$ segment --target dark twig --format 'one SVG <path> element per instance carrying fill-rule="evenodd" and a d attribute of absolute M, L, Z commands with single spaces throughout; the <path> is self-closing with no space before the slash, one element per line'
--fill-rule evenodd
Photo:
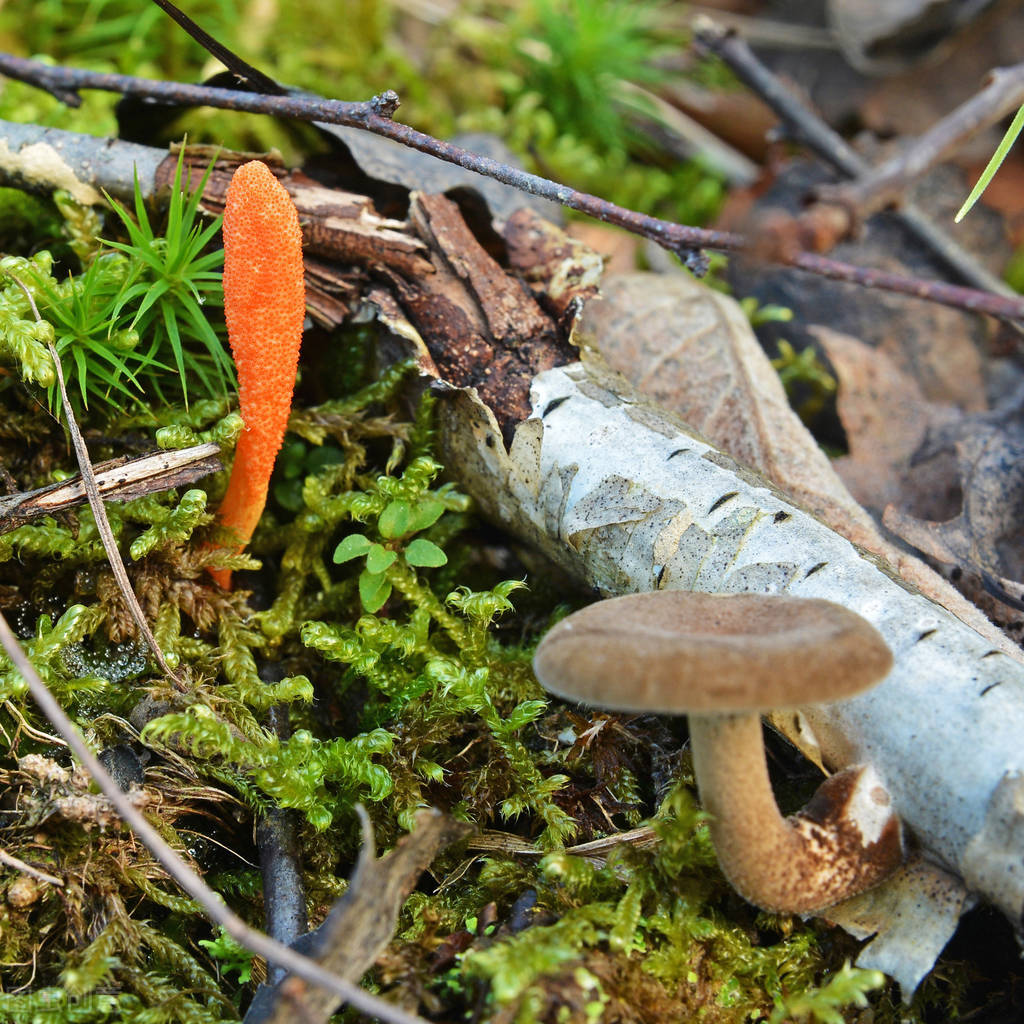
<path fill-rule="evenodd" d="M 290 808 L 275 807 L 268 810 L 257 828 L 256 834 L 263 885 L 265 930 L 269 936 L 285 945 L 290 945 L 308 930 L 305 890 L 300 866 L 301 854 L 297 812 Z M 270 730 L 283 740 L 287 740 L 290 730 L 287 706 L 275 705 L 269 710 L 268 723 Z M 268 970 L 267 984 L 272 986 L 283 980 L 287 972 L 280 966 Z M 267 682 L 266 671 L 272 666 L 265 666 L 263 676 Z"/>
<path fill-rule="evenodd" d="M 216 107 L 361 128 L 472 171 L 493 178 L 531 194 L 546 198 L 651 240 L 680 257 L 697 271 L 703 266 L 702 248 L 733 252 L 751 249 L 757 242 L 737 233 L 694 228 L 631 211 L 592 195 L 578 191 L 426 135 L 391 119 L 399 100 L 391 90 L 365 103 L 349 103 L 305 95 L 269 96 L 205 86 L 161 82 L 121 75 L 52 66 L 7 54 L 0 54 L 0 72 L 46 89 L 55 95 L 87 87 L 150 98 L 162 103 Z M 803 253 L 777 252 L 769 256 L 777 262 L 861 286 L 883 288 L 979 313 L 1024 320 L 1024 300 L 907 276 L 887 274 Z"/>
<path fill-rule="evenodd" d="M 274 80 L 243 60 L 208 33 L 185 13 L 168 0 L 154 0 L 152 1 L 212 55 L 223 63 L 239 78 L 250 83 L 254 90 L 267 94 L 284 95 L 287 91 Z"/>
<path fill-rule="evenodd" d="M 851 207 L 863 218 L 898 201 L 907 187 L 972 136 L 1018 108 L 1024 100 L 1024 63 L 993 70 L 984 88 L 932 126 L 927 132 L 915 139 L 895 157 L 879 165 L 847 184 L 819 189 L 820 199 Z"/>
<path fill-rule="evenodd" d="M 870 174 L 872 169 L 869 163 L 795 96 L 774 73 L 761 62 L 742 38 L 704 18 L 695 23 L 695 37 L 698 43 L 721 58 L 739 78 L 781 118 L 791 135 L 846 177 L 856 179 Z M 915 205 L 907 203 L 894 212 L 910 231 L 964 281 L 973 287 L 1008 297 L 1017 294 L 1002 281 L 983 267 L 945 232 L 940 229 Z"/>
<path fill-rule="evenodd" d="M 870 268 L 858 267 L 855 279 L 849 275 L 850 265 L 816 254 L 803 252 L 795 255 L 789 262 L 792 266 L 833 280 L 856 283 L 865 287 L 872 287 L 938 302 L 970 312 L 980 312 L 1016 320 L 1020 319 L 1021 299 L 1013 295 L 1003 296 L 966 287 L 914 278 Z"/>
<path fill-rule="evenodd" d="M 0 644 L 16 669 L 26 681 L 34 700 L 96 782 L 100 789 L 118 812 L 172 878 L 203 907 L 208 917 L 246 948 L 308 981 L 336 994 L 359 1011 L 389 1024 L 427 1024 L 424 1020 L 363 990 L 307 958 L 250 927 L 225 905 L 221 897 L 210 889 L 179 855 L 172 849 L 127 797 L 90 749 L 76 728 L 41 679 L 11 630 L 4 616 L 0 612 Z"/>

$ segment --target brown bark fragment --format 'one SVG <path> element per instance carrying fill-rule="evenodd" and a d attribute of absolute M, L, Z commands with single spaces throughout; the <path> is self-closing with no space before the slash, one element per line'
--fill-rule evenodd
<path fill-rule="evenodd" d="M 482 399 L 494 412 L 508 442 L 516 425 L 530 415 L 529 388 L 534 375 L 545 369 L 571 361 L 576 353 L 527 290 L 516 278 L 509 276 L 472 235 L 455 203 L 442 196 L 414 194 L 409 216 L 420 237 L 428 244 L 434 273 L 415 278 L 395 278 L 396 293 L 409 318 L 419 330 L 444 380 L 458 387 L 476 387 Z"/>
<path fill-rule="evenodd" d="M 562 319 L 575 299 L 585 300 L 598 294 L 600 279 L 604 269 L 604 259 L 584 242 L 565 233 L 562 229 L 539 216 L 532 210 L 523 207 L 509 218 L 502 233 L 507 246 L 510 266 L 528 283 L 541 305 L 557 319 Z"/>

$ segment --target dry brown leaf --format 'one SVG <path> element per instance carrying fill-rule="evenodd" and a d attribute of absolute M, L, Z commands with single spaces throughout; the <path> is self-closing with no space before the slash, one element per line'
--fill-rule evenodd
<path fill-rule="evenodd" d="M 855 338 L 823 326 L 811 326 L 808 331 L 822 347 L 838 379 L 837 412 L 847 437 L 849 454 L 836 459 L 832 465 L 857 502 L 879 513 L 891 503 L 930 518 L 945 518 L 956 512 L 958 489 L 954 464 L 951 459 L 929 460 L 925 465 L 913 465 L 915 454 L 919 451 L 930 427 L 961 418 L 956 409 L 927 402 L 914 378 L 901 370 L 886 349 L 872 347 Z"/>
<path fill-rule="evenodd" d="M 890 564 L 899 576 L 953 613 L 1003 651 L 1017 651 L 1012 642 L 973 605 L 928 566 L 884 540 L 871 518 L 849 493 L 807 429 L 789 407 L 779 380 L 735 301 L 684 275 L 631 274 L 606 279 L 600 302 L 592 301 L 585 310 L 582 333 L 612 366 L 637 387 L 680 416 L 733 457 L 748 464 L 815 513 L 834 530 Z"/>
<path fill-rule="evenodd" d="M 881 540 L 869 515 L 850 496 L 827 459 L 789 405 L 785 391 L 738 304 L 732 298 L 708 288 L 687 275 L 635 274 L 608 277 L 602 285 L 602 300 L 587 305 L 582 328 L 610 365 L 639 389 L 679 416 L 739 461 L 753 467 L 834 528 L 864 546 Z"/>
<path fill-rule="evenodd" d="M 986 587 L 1001 600 L 1019 609 L 1024 607 L 1024 586 L 1010 577 L 1022 578 L 1021 522 L 1024 509 L 1024 431 L 1019 423 L 992 422 L 990 417 L 970 417 L 955 426 L 955 431 L 947 440 L 955 450 L 963 497 L 960 514 L 943 522 L 918 518 L 891 506 L 885 510 L 884 524 L 913 546 L 941 562 L 957 565 L 981 575 Z"/>
<path fill-rule="evenodd" d="M 815 342 L 806 325 L 822 323 L 889 352 L 897 366 L 914 380 L 926 400 L 954 405 L 969 412 L 985 409 L 982 351 L 986 341 L 986 326 L 979 317 L 912 297 L 863 288 L 781 268 L 731 259 L 727 276 L 738 294 L 754 297 L 761 305 L 774 304 L 792 309 L 794 317 L 789 323 L 768 323 L 758 328 L 758 335 L 769 352 L 782 337 L 798 351 Z M 940 278 L 948 272 L 900 224 L 891 212 L 869 217 L 856 241 L 843 242 L 830 251 L 833 258 L 862 266 L 925 278 Z M 831 179 L 820 167 L 804 162 L 785 164 L 774 183 L 755 202 L 747 215 L 754 226 L 768 218 L 779 224 L 780 215 L 798 216 L 810 191 Z M 965 191 L 963 182 L 957 183 L 954 170 L 939 167 L 913 189 L 912 198 L 922 209 L 951 221 L 954 210 L 945 212 L 942 205 Z M 990 258 L 1007 255 L 1000 219 L 988 211 L 972 226 L 972 250 L 985 254 L 981 262 L 991 269 Z"/>
<path fill-rule="evenodd" d="M 870 74 L 889 74 L 919 65 L 936 51 L 949 50 L 953 44 L 948 38 L 990 5 L 992 0 L 965 4 L 952 0 L 829 0 L 827 6 L 829 21 L 844 55 L 853 66 Z"/>

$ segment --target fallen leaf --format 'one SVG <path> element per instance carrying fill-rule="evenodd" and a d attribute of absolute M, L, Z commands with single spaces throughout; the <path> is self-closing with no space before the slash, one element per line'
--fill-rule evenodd
<path fill-rule="evenodd" d="M 402 145 L 392 140 L 373 135 L 360 129 L 325 124 L 320 126 L 346 148 L 358 170 L 374 181 L 428 193 L 443 193 L 453 197 L 458 193 L 477 195 L 488 207 L 492 216 L 504 219 L 518 209 L 528 206 L 547 219 L 557 222 L 562 218 L 561 206 L 549 200 L 539 199 L 523 191 Z M 455 137 L 451 142 L 465 149 L 513 166 L 519 166 L 516 157 L 496 136 L 482 132 Z"/>
<path fill-rule="evenodd" d="M 1016 657 L 1017 647 L 970 602 L 919 559 L 899 549 L 882 537 L 870 516 L 848 492 L 808 430 L 789 407 L 777 376 L 735 301 L 682 274 L 635 274 L 611 277 L 602 285 L 602 299 L 587 304 L 581 329 L 584 340 L 629 381 L 676 414 L 733 457 L 748 464 L 817 515 L 834 530 L 883 560 L 904 580 L 952 612 L 1000 649 Z"/>
<path fill-rule="evenodd" d="M 827 7 L 830 24 L 844 55 L 853 66 L 870 74 L 888 74 L 918 65 L 938 48 L 949 50 L 952 45 L 949 38 L 991 4 L 992 0 L 967 4 L 951 0 L 829 0 Z"/>
<path fill-rule="evenodd" d="M 959 488 L 952 459 L 933 459 L 913 465 L 930 426 L 944 424 L 961 417 L 953 407 L 927 402 L 914 378 L 902 371 L 885 348 L 872 348 L 856 338 L 817 324 L 808 330 L 824 351 L 838 379 L 837 412 L 847 438 L 848 454 L 835 459 L 832 465 L 856 501 L 879 514 L 889 505 L 897 505 L 929 518 L 944 518 L 955 513 L 959 500 Z"/>
<path fill-rule="evenodd" d="M 786 323 L 765 323 L 756 332 L 767 350 L 773 353 L 779 338 L 786 338 L 798 351 L 815 342 L 806 325 L 824 324 L 887 351 L 900 369 L 914 380 L 926 400 L 950 404 L 971 412 L 985 408 L 982 353 L 988 337 L 983 318 L 911 297 L 864 288 L 735 258 L 729 262 L 728 278 L 737 294 L 755 298 L 762 305 L 779 305 L 793 310 L 793 320 Z M 930 258 L 891 212 L 870 217 L 858 239 L 835 246 L 829 256 L 855 265 L 940 280 L 946 268 Z M 797 160 L 785 166 L 771 186 L 755 202 L 749 214 L 754 223 L 770 215 L 799 215 L 803 199 L 817 186 L 830 179 L 819 166 Z M 943 168 L 912 193 L 915 201 L 926 210 L 936 210 L 941 193 L 961 194 L 948 185 L 948 170 Z M 979 248 L 988 258 L 1007 254 L 1000 220 L 988 210 L 986 224 L 970 225 L 985 241 Z M 947 182 L 942 189 L 930 182 Z"/>
<path fill-rule="evenodd" d="M 883 520 L 886 526 L 913 546 L 936 560 L 979 573 L 989 590 L 1001 600 L 1018 609 L 1024 609 L 1024 585 L 1014 580 L 1024 576 L 1021 524 L 1024 519 L 1024 426 L 1018 421 L 999 423 L 980 417 L 968 417 L 942 432 L 940 440 L 933 439 L 931 447 L 940 451 L 950 446 L 955 452 L 963 497 L 960 514 L 944 522 L 920 519 L 893 506 L 886 508 Z"/>
<path fill-rule="evenodd" d="M 637 273 L 607 277 L 602 286 L 602 298 L 586 305 L 581 329 L 613 369 L 664 407 L 674 412 L 737 460 L 756 469 L 829 524 L 863 545 L 880 540 L 870 517 L 848 493 L 825 456 L 788 403 L 785 391 L 737 302 L 684 274 L 664 275 Z"/>

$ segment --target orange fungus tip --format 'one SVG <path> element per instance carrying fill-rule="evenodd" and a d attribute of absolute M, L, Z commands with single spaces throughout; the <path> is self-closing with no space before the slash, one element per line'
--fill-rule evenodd
<path fill-rule="evenodd" d="M 225 316 L 231 348 L 237 369 L 241 415 L 244 423 L 226 493 L 217 514 L 219 525 L 232 533 L 241 550 L 250 539 L 263 511 L 276 455 L 280 449 L 290 413 L 305 312 L 301 231 L 297 211 L 287 191 L 264 163 L 252 160 L 236 169 L 227 191 L 223 224 L 224 258 L 223 283 Z M 218 583 L 230 587 L 230 570 L 210 570 Z"/>

